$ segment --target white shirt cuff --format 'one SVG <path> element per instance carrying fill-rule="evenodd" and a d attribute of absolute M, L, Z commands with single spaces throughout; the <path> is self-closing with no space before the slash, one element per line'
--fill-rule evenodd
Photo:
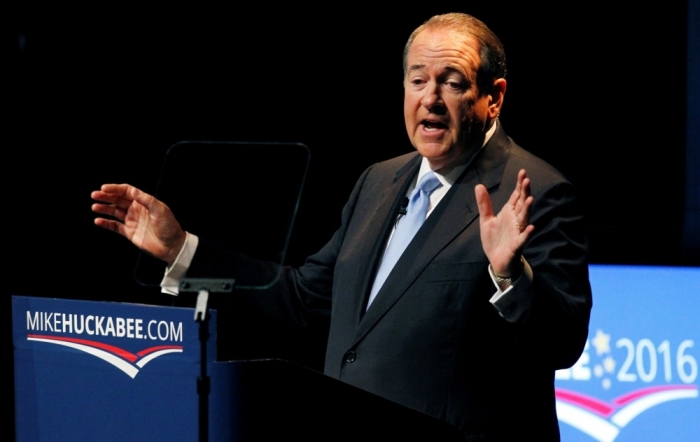
<path fill-rule="evenodd" d="M 176 296 L 179 294 L 179 281 L 184 278 L 190 265 L 198 245 L 198 237 L 186 231 L 186 239 L 176 259 L 171 267 L 166 267 L 165 274 L 160 284 L 162 293 L 168 294 Z"/>
<path fill-rule="evenodd" d="M 496 293 L 490 298 L 490 302 L 498 311 L 501 316 L 510 322 L 515 322 L 531 307 L 533 295 L 532 286 L 533 276 L 533 272 L 531 267 L 527 261 L 523 259 L 524 266 L 522 275 L 509 287 L 502 291 L 495 279 L 493 273 L 489 265 L 489 273 L 496 289 Z"/>

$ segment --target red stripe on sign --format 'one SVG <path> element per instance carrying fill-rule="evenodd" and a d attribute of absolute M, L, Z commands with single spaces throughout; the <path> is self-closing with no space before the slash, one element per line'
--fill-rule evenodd
<path fill-rule="evenodd" d="M 80 344 L 95 348 L 98 348 L 107 351 L 120 357 L 132 363 L 136 361 L 139 357 L 132 353 L 118 347 L 99 342 L 89 340 L 73 338 L 42 335 L 33 335 L 29 334 L 27 338 L 37 338 L 56 341 L 71 342 Z"/>
<path fill-rule="evenodd" d="M 670 385 L 668 386 L 661 386 L 649 387 L 637 390 L 614 399 L 613 402 L 616 404 L 621 406 L 641 397 L 651 394 L 664 391 L 677 390 L 696 390 L 698 386 L 692 385 Z"/>
<path fill-rule="evenodd" d="M 164 345 L 166 346 L 157 346 L 148 348 L 141 351 L 136 354 L 140 357 L 141 357 L 157 351 L 169 349 L 182 350 L 183 346 L 170 346 Z"/>
<path fill-rule="evenodd" d="M 555 393 L 556 399 L 572 403 L 587 409 L 605 417 L 608 417 L 614 410 L 613 406 L 603 401 L 580 393 L 558 388 L 555 388 Z"/>

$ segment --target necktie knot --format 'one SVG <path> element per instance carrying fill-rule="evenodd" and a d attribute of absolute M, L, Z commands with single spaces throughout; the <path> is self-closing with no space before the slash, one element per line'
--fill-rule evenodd
<path fill-rule="evenodd" d="M 423 175 L 412 192 L 409 197 L 409 202 L 408 213 L 414 213 L 419 217 L 423 218 L 417 221 L 421 224 L 427 215 L 429 204 L 429 197 L 431 193 L 442 185 L 433 171 L 430 171 Z M 418 216 L 418 212 L 422 213 Z"/>
<path fill-rule="evenodd" d="M 429 195 L 435 190 L 442 185 L 437 177 L 433 171 L 431 171 L 423 175 L 416 186 L 416 189 L 424 192 Z"/>

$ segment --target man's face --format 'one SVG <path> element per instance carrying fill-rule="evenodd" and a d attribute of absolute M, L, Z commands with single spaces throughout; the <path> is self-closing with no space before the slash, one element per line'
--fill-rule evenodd
<path fill-rule="evenodd" d="M 498 115 L 506 81 L 502 80 L 502 91 L 493 95 L 486 94 L 480 97 L 476 82 L 476 73 L 480 64 L 479 43 L 475 38 L 447 30 L 423 30 L 415 37 L 407 56 L 407 72 L 404 81 L 405 96 L 404 103 L 404 117 L 409 138 L 420 154 L 428 159 L 433 170 L 455 165 L 480 146 L 492 120 Z"/>

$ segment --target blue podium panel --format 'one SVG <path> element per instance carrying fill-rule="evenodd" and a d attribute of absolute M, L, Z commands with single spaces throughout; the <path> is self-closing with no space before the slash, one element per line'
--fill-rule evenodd
<path fill-rule="evenodd" d="M 113 303 L 79 301 L 13 296 L 13 332 L 15 375 L 16 431 L 18 441 L 107 441 L 198 440 L 198 399 L 195 382 L 199 374 L 200 343 L 193 310 L 187 309 Z M 208 361 L 215 360 L 215 338 L 211 337 L 208 344 Z M 209 329 L 215 331 L 216 319 L 215 312 L 210 312 Z"/>
<path fill-rule="evenodd" d="M 588 340 L 583 354 L 573 368 L 556 372 L 557 411 L 563 441 L 607 442 L 646 441 L 700 441 L 700 400 L 698 392 L 698 362 L 700 358 L 700 268 L 676 267 L 590 265 L 590 276 L 594 297 Z"/>

